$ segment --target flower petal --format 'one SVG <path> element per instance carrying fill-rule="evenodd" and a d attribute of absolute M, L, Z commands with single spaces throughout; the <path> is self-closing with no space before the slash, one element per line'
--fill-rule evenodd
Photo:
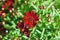
<path fill-rule="evenodd" d="M 26 19 L 24 22 L 24 26 L 25 28 L 28 24 L 28 21 Z"/>
<path fill-rule="evenodd" d="M 25 12 L 25 16 L 29 16 L 29 12 Z"/>
<path fill-rule="evenodd" d="M 29 28 L 32 28 L 33 24 L 33 22 L 30 22 L 29 24 Z"/>

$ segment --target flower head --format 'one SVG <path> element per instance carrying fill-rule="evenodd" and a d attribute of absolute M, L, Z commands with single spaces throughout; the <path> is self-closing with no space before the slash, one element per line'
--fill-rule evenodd
<path fill-rule="evenodd" d="M 24 26 L 29 26 L 29 28 L 32 28 L 33 24 L 37 24 L 36 23 L 38 19 L 38 16 L 39 15 L 35 14 L 32 10 L 28 12 L 25 12 L 25 14 L 23 18 L 24 22 Z"/>
<path fill-rule="evenodd" d="M 0 32 L 3 36 L 4 35 L 6 34 L 6 30 L 2 24 L 0 22 Z"/>
<path fill-rule="evenodd" d="M 16 28 L 20 29 L 20 31 L 21 33 L 26 35 L 28 38 L 30 34 L 30 31 L 27 29 L 29 28 L 24 27 L 24 23 L 23 22 L 19 22 L 18 24 L 17 22 Z"/>
<path fill-rule="evenodd" d="M 12 0 L 9 0 L 5 2 L 2 6 L 2 8 L 6 8 L 6 7 L 11 5 L 12 4 Z"/>

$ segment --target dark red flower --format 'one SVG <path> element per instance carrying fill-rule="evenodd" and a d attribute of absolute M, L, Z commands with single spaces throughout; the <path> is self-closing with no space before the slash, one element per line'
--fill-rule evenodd
<path fill-rule="evenodd" d="M 20 22 L 18 24 L 17 22 L 16 28 L 20 29 L 20 31 L 21 33 L 26 35 L 28 38 L 30 34 L 30 31 L 27 29 L 29 28 L 24 27 L 24 23 Z"/>
<path fill-rule="evenodd" d="M 23 33 L 24 34 L 28 37 L 29 37 L 30 33 L 29 29 L 25 28 L 23 29 L 25 29 Z"/>
<path fill-rule="evenodd" d="M 18 22 L 20 23 L 17 23 L 16 28 L 21 29 L 25 26 L 24 25 L 22 22 Z"/>
<path fill-rule="evenodd" d="M 11 5 L 12 3 L 12 1 L 10 0 L 6 1 L 2 6 L 2 8 L 6 8 L 6 7 Z"/>
<path fill-rule="evenodd" d="M 33 24 L 36 24 L 36 22 L 38 19 L 38 15 L 33 12 L 34 11 L 28 11 L 30 12 L 25 12 L 25 14 L 23 18 L 24 22 L 24 26 L 29 26 L 29 28 L 32 28 Z"/>
<path fill-rule="evenodd" d="M 2 24 L 0 22 L 0 34 L 5 35 L 6 34 L 6 30 Z"/>

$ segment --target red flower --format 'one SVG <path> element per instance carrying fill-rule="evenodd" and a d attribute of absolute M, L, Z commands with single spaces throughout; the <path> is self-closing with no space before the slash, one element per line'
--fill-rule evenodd
<path fill-rule="evenodd" d="M 6 34 L 6 30 L 2 24 L 1 22 L 0 24 L 0 32 L 3 36 L 4 35 Z"/>
<path fill-rule="evenodd" d="M 16 28 L 20 29 L 20 31 L 21 33 L 26 35 L 28 38 L 30 34 L 30 31 L 27 29 L 29 28 L 24 27 L 24 23 L 20 22 L 18 24 L 17 22 Z"/>
<path fill-rule="evenodd" d="M 10 0 L 6 1 L 2 6 L 2 8 L 6 8 L 6 7 L 11 5 L 12 3 L 12 1 Z"/>
<path fill-rule="evenodd" d="M 30 12 L 25 12 L 25 14 L 23 18 L 24 22 L 24 26 L 29 26 L 29 28 L 32 28 L 33 24 L 36 24 L 36 22 L 38 19 L 37 13 L 36 15 L 33 11 L 28 11 Z"/>
<path fill-rule="evenodd" d="M 18 24 L 17 22 L 16 28 L 21 29 L 25 26 L 22 24 L 24 23 L 20 22 Z"/>

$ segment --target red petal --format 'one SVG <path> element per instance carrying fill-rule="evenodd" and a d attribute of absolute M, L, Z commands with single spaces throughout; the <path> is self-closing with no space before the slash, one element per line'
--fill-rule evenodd
<path fill-rule="evenodd" d="M 16 26 L 19 30 L 21 27 L 22 24 L 23 26 L 22 22 L 19 22 L 19 24 L 18 22 Z"/>
<path fill-rule="evenodd" d="M 4 5 L 7 6 L 8 4 L 9 3 L 5 2 Z"/>
<path fill-rule="evenodd" d="M 33 24 L 33 22 L 30 22 L 28 26 L 30 27 L 28 28 L 32 28 Z"/>
<path fill-rule="evenodd" d="M 3 5 L 2 4 L 2 8 L 5 8 L 7 6 Z"/>
<path fill-rule="evenodd" d="M 28 20 L 28 16 L 24 16 L 23 19 L 24 20 Z"/>
<path fill-rule="evenodd" d="M 7 1 L 8 6 L 10 6 L 12 3 L 12 1 Z"/>
<path fill-rule="evenodd" d="M 33 15 L 35 13 L 31 10 L 29 13 Z"/>
<path fill-rule="evenodd" d="M 28 21 L 26 19 L 24 22 L 24 28 L 27 24 L 28 26 Z"/>
<path fill-rule="evenodd" d="M 29 12 L 25 12 L 25 16 L 29 16 L 30 15 Z"/>

